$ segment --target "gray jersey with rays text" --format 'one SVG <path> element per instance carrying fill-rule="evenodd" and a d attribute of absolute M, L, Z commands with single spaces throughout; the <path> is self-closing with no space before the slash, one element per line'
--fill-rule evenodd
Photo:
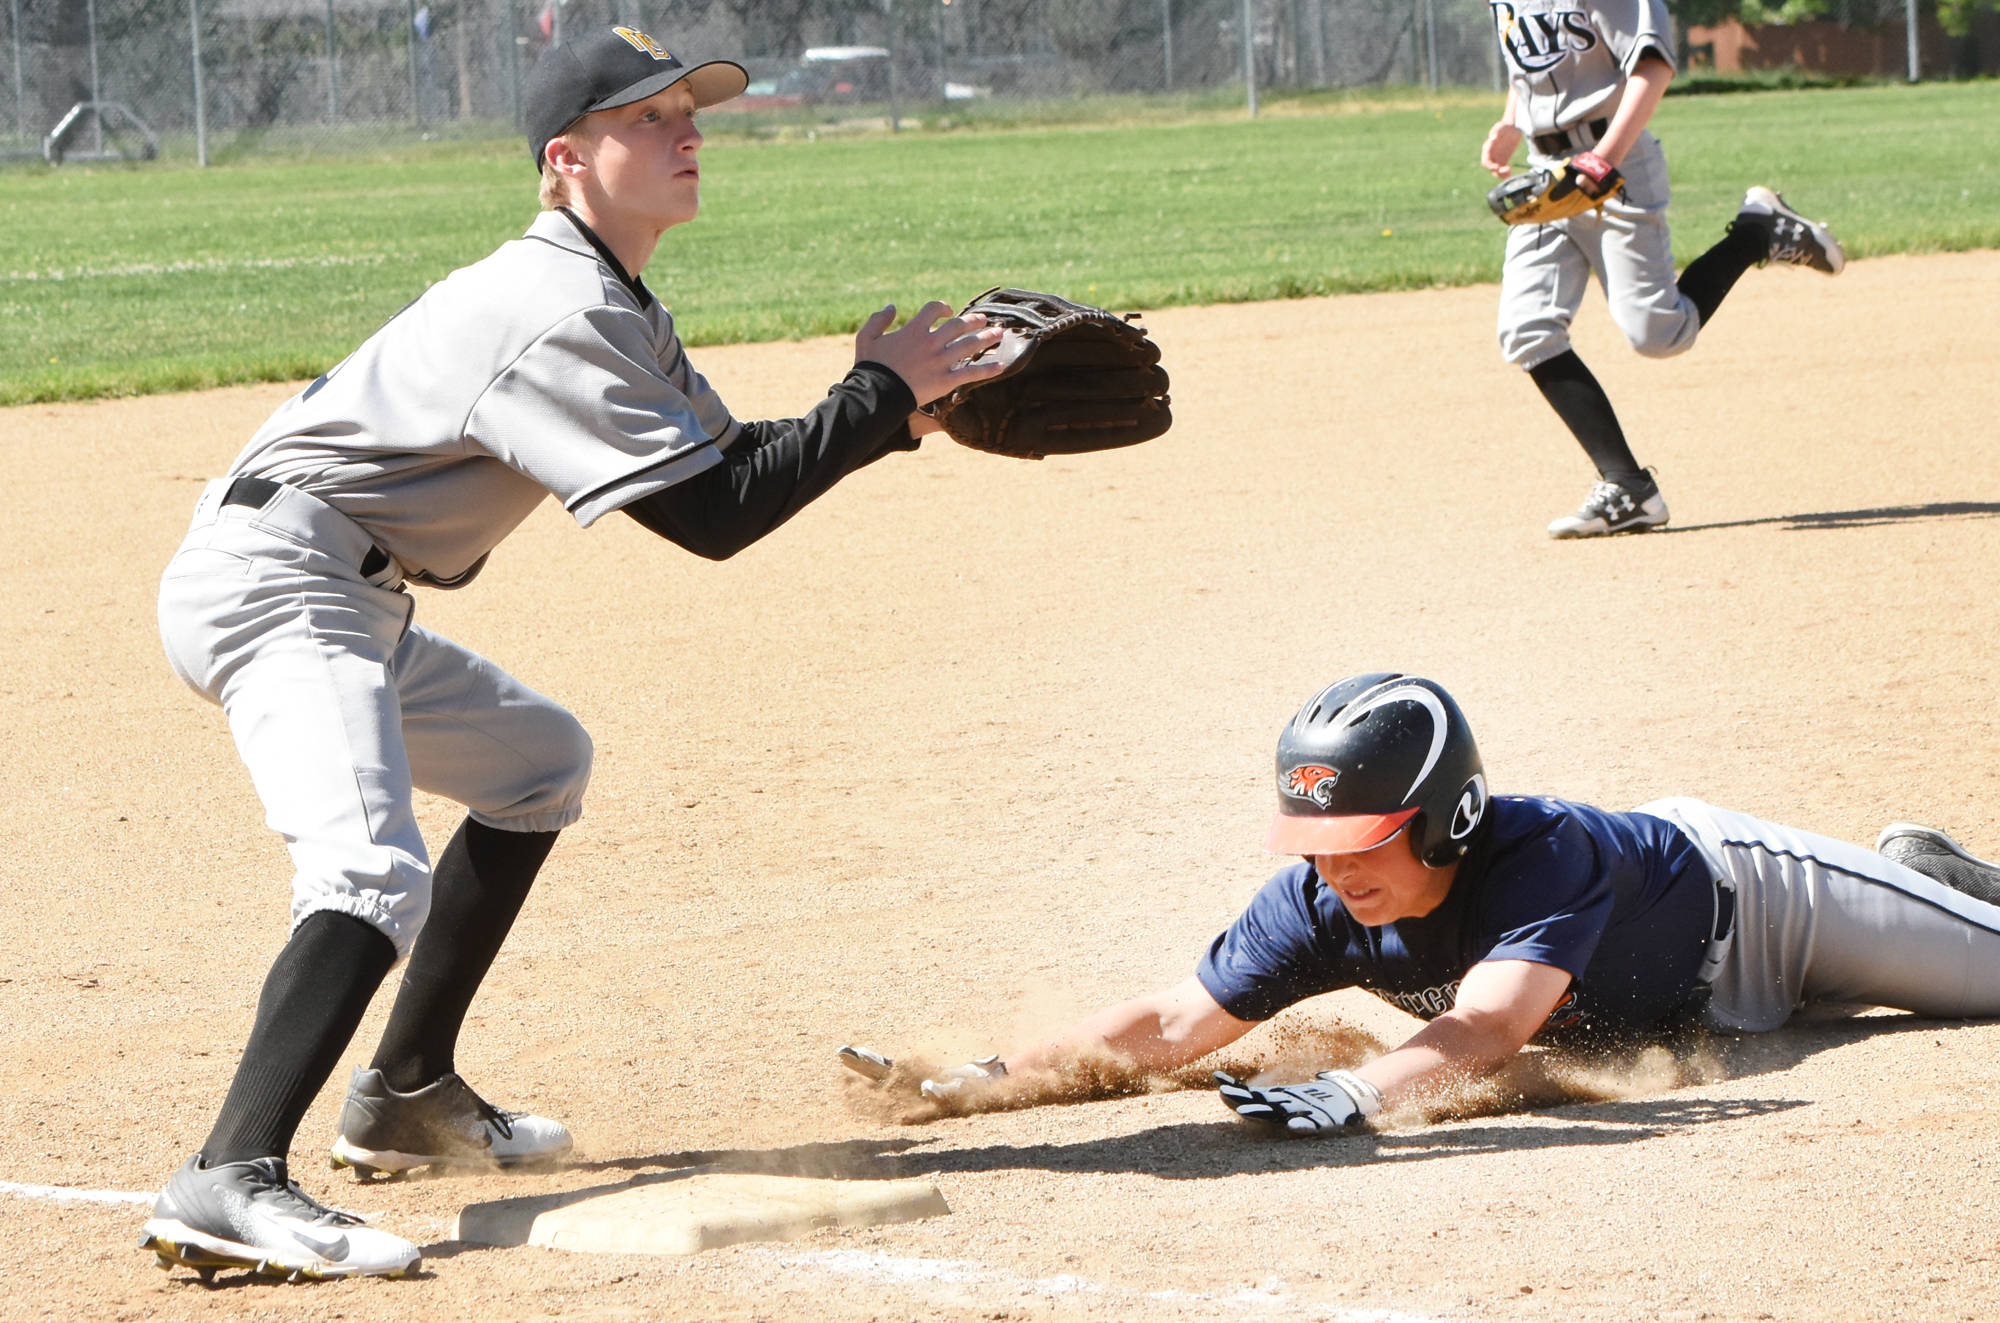
<path fill-rule="evenodd" d="M 552 493 L 582 525 L 712 467 L 741 429 L 721 399 L 686 357 L 669 313 L 636 281 L 628 282 L 564 213 L 547 210 L 517 239 L 435 284 L 339 364 L 277 410 L 231 466 L 230 476 L 266 478 L 306 491 L 360 525 L 412 580 L 448 586 L 469 581 L 494 547 Z"/>
<path fill-rule="evenodd" d="M 1664 0 L 1490 0 L 1497 38 L 1515 93 L 1516 125 L 1531 136 L 1612 116 L 1619 105 L 1630 71 L 1649 50 L 1672 66 L 1673 33 Z"/>

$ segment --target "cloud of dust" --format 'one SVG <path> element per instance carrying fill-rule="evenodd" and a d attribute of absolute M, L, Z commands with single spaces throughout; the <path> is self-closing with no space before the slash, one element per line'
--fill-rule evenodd
<path fill-rule="evenodd" d="M 1285 1017 L 1261 1027 L 1223 1050 L 1169 1073 L 1150 1072 L 1108 1052 L 1079 1054 L 1052 1070 L 1020 1073 L 985 1083 L 943 1100 L 922 1096 L 918 1085 L 958 1062 L 927 1051 L 899 1054 L 889 1076 L 878 1083 L 843 1070 L 843 1100 L 852 1112 L 873 1120 L 898 1124 L 922 1124 L 939 1118 L 1211 1086 L 1213 1071 L 1278 1082 L 1308 1078 L 1317 1071 L 1356 1066 L 1386 1050 L 1380 1039 L 1345 1024 Z"/>
<path fill-rule="evenodd" d="M 1728 1078 L 1720 1056 L 1709 1042 L 1697 1037 L 1668 1046 L 1658 1043 L 1582 1051 L 1531 1049 L 1518 1054 L 1496 1072 L 1480 1077 L 1449 1082 L 1402 1103 L 1376 1119 L 1377 1126 L 1389 1129 L 1574 1104 L 1613 1101 L 1648 1096 Z"/>
<path fill-rule="evenodd" d="M 898 1056 L 891 1074 L 880 1083 L 843 1071 L 842 1099 L 851 1112 L 872 1120 L 902 1125 L 923 1124 L 940 1118 L 1212 1086 L 1212 1072 L 1221 1071 L 1257 1083 L 1297 1082 L 1323 1070 L 1355 1068 L 1388 1050 L 1382 1039 L 1338 1020 L 1283 1016 L 1216 1053 L 1169 1073 L 1150 1072 L 1109 1053 L 1080 1054 L 1053 1070 L 1010 1075 L 938 1101 L 921 1095 L 919 1084 L 959 1060 L 923 1050 Z M 1582 1051 L 1529 1048 L 1492 1074 L 1444 1083 L 1376 1117 L 1377 1127 L 1391 1129 L 1572 1104 L 1612 1101 L 1651 1095 L 1728 1077 L 1720 1057 L 1709 1044 L 1697 1038 L 1667 1046 L 1661 1044 Z"/>

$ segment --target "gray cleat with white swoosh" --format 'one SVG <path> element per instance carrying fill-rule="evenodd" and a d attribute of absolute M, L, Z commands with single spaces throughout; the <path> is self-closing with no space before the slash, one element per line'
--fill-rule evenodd
<path fill-rule="evenodd" d="M 276 1156 L 206 1167 L 198 1154 L 175 1173 L 155 1202 L 153 1216 L 145 1225 L 141 1247 L 154 1250 L 160 1267 L 188 1266 L 207 1280 L 219 1269 L 239 1269 L 292 1280 L 371 1275 L 402 1277 L 417 1269 L 421 1254 L 414 1244 L 387 1232 L 368 1227 L 360 1219 L 317 1203 L 289 1179 L 285 1160 Z"/>

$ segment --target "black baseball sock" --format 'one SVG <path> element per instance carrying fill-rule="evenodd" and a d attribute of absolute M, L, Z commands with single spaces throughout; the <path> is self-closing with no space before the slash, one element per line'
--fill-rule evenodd
<path fill-rule="evenodd" d="M 1582 445 L 1604 479 L 1620 483 L 1632 491 L 1650 495 L 1655 485 L 1631 453 L 1608 396 L 1574 350 L 1568 350 L 1528 370 L 1544 397 Z"/>
<path fill-rule="evenodd" d="M 251 1036 L 217 1120 L 200 1153 L 209 1165 L 287 1154 L 298 1125 L 347 1046 L 371 998 L 394 961 L 394 946 L 382 932 L 351 915 L 321 910 L 299 924 L 273 964 L 262 989 Z"/>
<path fill-rule="evenodd" d="M 1769 228 L 1753 215 L 1734 220 L 1724 237 L 1685 268 L 1679 277 L 1678 288 L 1696 305 L 1702 325 L 1706 326 L 1741 274 L 1768 257 L 1770 242 Z"/>
<path fill-rule="evenodd" d="M 414 949 L 372 1065 L 391 1088 L 403 1093 L 419 1089 L 454 1071 L 456 1042 L 472 1000 L 512 926 L 558 832 L 510 832 L 488 827 L 468 817 L 434 865 L 432 908 Z"/>

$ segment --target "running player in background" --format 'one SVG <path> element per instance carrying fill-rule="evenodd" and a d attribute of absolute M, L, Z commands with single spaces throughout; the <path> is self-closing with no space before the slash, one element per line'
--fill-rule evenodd
<path fill-rule="evenodd" d="M 1352 1070 L 1330 1070 L 1300 1084 L 1260 1088 L 1218 1074 L 1223 1100 L 1245 1118 L 1296 1132 L 1340 1128 L 1499 1068 L 1524 1046 L 1653 1037 L 1695 1024 L 1726 1032 L 1772 1031 L 1809 1003 L 1895 1007 L 1934 1017 L 2000 1016 L 2000 871 L 1930 828 L 1894 823 L 1873 851 L 1679 797 L 1616 813 L 1544 796 L 1491 796 L 1473 734 L 1452 697 L 1429 679 L 1380 672 L 1342 680 L 1310 698 L 1280 735 L 1277 754 L 1278 809 L 1265 848 L 1302 859 L 1278 872 L 1213 942 L 1189 979 L 1110 1006 L 1041 1041 L 922 1080 L 922 1092 L 970 1111 L 1003 1078 L 1105 1058 L 1163 1076 L 1226 1046 L 1293 1003 L 1341 988 L 1361 988 L 1428 1022 L 1403 1044 Z M 889 1058 L 844 1047 L 843 1064 L 879 1079 L 890 1074 Z"/>
<path fill-rule="evenodd" d="M 1498 335 L 1506 361 L 1525 369 L 1601 475 L 1578 511 L 1548 525 L 1555 538 L 1588 537 L 1649 529 L 1667 523 L 1668 509 L 1653 475 L 1635 459 L 1606 393 L 1570 346 L 1569 328 L 1593 272 L 1601 284 L 1614 321 L 1638 354 L 1662 359 L 1689 349 L 1739 277 L 1751 266 L 1773 261 L 1838 274 L 1846 258 L 1828 228 L 1796 213 L 1769 187 L 1751 187 L 1724 238 L 1675 276 L 1666 212 L 1670 193 L 1664 152 L 1648 126 L 1675 72 L 1671 23 L 1664 0 L 1493 0 L 1491 6 L 1510 81 L 1505 111 L 1481 147 L 1481 165 L 1503 179 L 1524 139 L 1531 167 L 1558 168 L 1568 159 L 1588 193 L 1607 192 L 1604 206 L 1560 222 L 1510 226 L 1502 280 Z"/>
<path fill-rule="evenodd" d="M 159 618 L 171 664 L 192 689 L 220 705 L 273 828 L 286 837 L 295 866 L 291 932 L 264 985 L 247 1046 L 213 1130 L 160 1194 L 142 1240 L 165 1267 L 240 1268 L 287 1277 L 406 1274 L 420 1259 L 415 1244 L 319 1204 L 288 1177 L 293 1136 L 392 965 L 409 961 L 371 1066 L 353 1072 L 333 1159 L 367 1175 L 462 1161 L 506 1165 L 561 1157 L 572 1138 L 560 1122 L 492 1107 L 456 1074 L 455 1045 L 467 1011 L 558 833 L 581 815 L 592 741 L 570 713 L 479 656 L 415 624 L 407 583 L 459 588 L 477 575 L 493 548 L 551 494 L 585 527 L 617 510 L 686 549 L 720 560 L 766 535 L 853 470 L 918 443 L 918 406 L 1000 369 L 965 363 L 1000 334 L 935 302 L 893 332 L 894 308 L 877 311 L 857 333 L 853 370 L 801 419 L 740 422 L 686 358 L 671 318 L 640 278 L 664 232 L 696 217 L 699 189 L 697 110 L 741 93 L 747 76 L 734 62 L 682 63 L 641 31 L 604 28 L 542 56 L 524 92 L 530 151 L 542 177 L 544 210 L 521 238 L 439 282 L 275 414 L 199 501 L 190 532 L 163 576 Z M 432 867 L 412 806 L 417 786 L 465 804 L 469 814 Z"/>

